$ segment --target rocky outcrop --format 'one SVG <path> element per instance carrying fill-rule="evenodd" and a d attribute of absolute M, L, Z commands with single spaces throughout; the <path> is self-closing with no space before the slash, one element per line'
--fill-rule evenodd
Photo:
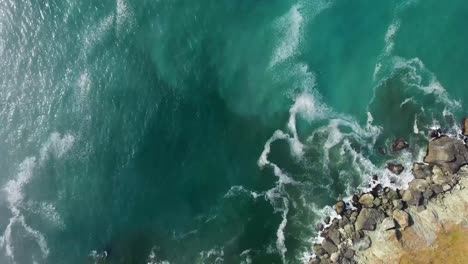
<path fill-rule="evenodd" d="M 457 172 L 460 167 L 468 163 L 468 150 L 466 145 L 462 141 L 458 140 L 445 136 L 434 140 L 429 143 L 428 148 L 427 154 L 424 160 L 427 163 L 440 166 L 444 171 L 452 174 Z"/>
<path fill-rule="evenodd" d="M 418 243 L 413 238 L 422 238 L 429 244 L 433 241 L 436 231 L 445 225 L 441 220 L 452 220 L 468 222 L 468 191 L 463 187 L 468 185 L 468 166 L 462 166 L 468 163 L 468 149 L 462 141 L 444 136 L 430 142 L 424 164 L 420 162 L 414 164 L 412 170 L 414 177 L 406 190 L 394 190 L 377 186 L 370 192 L 359 195 L 355 195 L 350 202 L 338 201 L 334 207 L 341 219 L 333 219 L 328 227 L 321 226 L 323 242 L 313 247 L 316 256 L 309 263 L 397 263 L 401 252 L 401 248 L 416 248 Z M 394 152 L 408 147 L 406 142 L 401 140 L 394 143 Z M 453 195 L 448 194 L 457 191 L 457 197 L 454 201 Z M 443 200 L 450 203 L 439 204 Z M 458 210 L 448 211 L 455 208 Z"/>

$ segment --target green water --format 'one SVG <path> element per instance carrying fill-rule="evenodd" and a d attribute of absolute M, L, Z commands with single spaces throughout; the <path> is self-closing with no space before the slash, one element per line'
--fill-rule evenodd
<path fill-rule="evenodd" d="M 316 234 L 314 225 L 325 215 L 331 214 L 333 202 L 364 188 L 375 173 L 382 184 L 394 188 L 404 187 L 411 178 L 409 171 L 398 177 L 385 170 L 385 162 L 398 161 L 407 166 L 421 158 L 430 127 L 442 127 L 446 133 L 456 134 L 461 119 L 467 112 L 468 55 L 466 30 L 468 5 L 467 1 L 371 1 L 319 0 L 299 1 L 225 0 L 184 1 L 180 0 L 26 1 L 5 0 L 0 2 L 0 251 L 0 263 L 184 263 L 300 263 L 306 261 Z M 399 155 L 381 154 L 391 141 L 402 136 L 411 143 L 411 148 Z"/>

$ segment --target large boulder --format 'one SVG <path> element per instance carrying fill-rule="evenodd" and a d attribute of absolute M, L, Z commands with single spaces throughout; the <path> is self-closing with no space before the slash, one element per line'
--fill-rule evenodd
<path fill-rule="evenodd" d="M 434 140 L 430 142 L 428 148 L 426 157 L 424 159 L 425 162 L 433 165 L 437 165 L 446 171 L 450 173 L 456 173 L 462 165 L 468 164 L 468 149 L 462 141 L 448 137 L 444 136 Z"/>
<path fill-rule="evenodd" d="M 402 230 L 409 226 L 410 222 L 409 214 L 402 210 L 397 210 L 399 209 L 393 211 L 393 218 L 398 224 Z"/>
<path fill-rule="evenodd" d="M 405 191 L 402 196 L 402 200 L 406 202 L 409 205 L 419 206 L 422 202 L 423 197 L 421 192 L 418 191 L 413 189 L 409 189 Z"/>
<path fill-rule="evenodd" d="M 409 184 L 409 188 L 416 190 L 420 192 L 424 192 L 429 186 L 428 182 L 426 180 L 422 179 L 413 179 Z"/>
<path fill-rule="evenodd" d="M 368 193 L 365 194 L 364 194 L 359 198 L 359 202 L 362 206 L 367 207 L 373 207 L 374 196 L 372 194 Z"/>
<path fill-rule="evenodd" d="M 337 214 L 341 215 L 344 211 L 346 206 L 345 205 L 344 201 L 338 201 L 335 206 L 335 210 Z"/>
<path fill-rule="evenodd" d="M 377 224 L 381 222 L 385 217 L 384 213 L 379 209 L 369 208 L 363 208 L 358 216 L 356 221 L 355 226 L 356 231 L 364 230 L 368 231 L 372 231 L 375 230 Z"/>
<path fill-rule="evenodd" d="M 327 238 L 325 239 L 324 239 L 322 243 L 322 247 L 329 255 L 333 254 L 333 253 L 338 251 L 338 250 L 337 246 L 329 239 Z"/>
<path fill-rule="evenodd" d="M 371 240 L 368 236 L 364 236 L 364 237 L 356 241 L 353 246 L 355 250 L 359 251 L 363 251 L 367 249 L 371 246 Z"/>
<path fill-rule="evenodd" d="M 432 175 L 432 166 L 430 165 L 425 164 L 421 163 L 414 163 L 412 171 L 415 178 L 418 179 L 424 179 L 427 177 L 431 177 Z"/>

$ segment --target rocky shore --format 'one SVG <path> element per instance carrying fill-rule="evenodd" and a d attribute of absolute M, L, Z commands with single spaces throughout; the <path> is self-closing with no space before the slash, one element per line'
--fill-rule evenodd
<path fill-rule="evenodd" d="M 464 188 L 468 185 L 468 148 L 463 140 L 442 135 L 439 130 L 431 133 L 432 138 L 427 147 L 427 153 L 423 161 L 414 163 L 412 170 L 414 177 L 406 190 L 383 188 L 378 183 L 370 192 L 354 195 L 350 201 L 338 201 L 334 208 L 338 216 L 334 219 L 327 218 L 317 225 L 317 230 L 322 239 L 321 243 L 313 245 L 314 256 L 310 259 L 309 263 L 400 263 L 401 257 L 412 252 L 434 246 L 438 233 L 454 226 L 468 227 L 468 189 Z M 401 151 L 409 146 L 404 140 L 396 140 L 392 146 L 394 152 Z M 398 176 L 405 169 L 402 165 L 393 163 L 386 167 Z M 464 119 L 462 135 L 468 136 L 468 119 Z M 373 180 L 379 179 L 377 174 Z"/>

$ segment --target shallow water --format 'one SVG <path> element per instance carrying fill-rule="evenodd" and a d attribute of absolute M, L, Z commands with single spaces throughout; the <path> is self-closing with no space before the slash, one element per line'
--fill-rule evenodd
<path fill-rule="evenodd" d="M 449 133 L 455 133 L 462 117 L 466 114 L 468 53 L 465 30 L 468 3 L 464 1 L 365 1 L 351 2 L 342 0 L 284 1 L 163 1 L 5 1 L 0 2 L 0 183 L 0 263 L 95 263 L 106 251 L 108 263 L 300 263 L 307 258 L 315 236 L 314 225 L 325 214 L 330 214 L 333 202 L 366 187 L 368 180 L 376 173 L 382 184 L 395 188 L 403 187 L 412 178 L 408 170 L 399 178 L 385 170 L 385 162 L 397 160 L 407 166 L 420 158 L 430 127 L 442 127 Z M 380 154 L 393 139 L 406 138 L 412 147 L 400 155 Z"/>

